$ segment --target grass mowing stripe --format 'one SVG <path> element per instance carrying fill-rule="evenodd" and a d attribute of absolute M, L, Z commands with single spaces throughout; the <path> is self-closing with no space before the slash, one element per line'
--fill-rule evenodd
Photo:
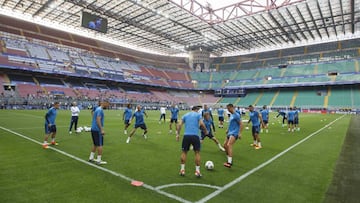
<path fill-rule="evenodd" d="M 341 116 L 318 130 L 314 132 L 298 142 L 288 148 L 280 153 L 276 155 L 267 161 L 263 163 L 249 171 L 242 175 L 237 178 L 229 183 L 225 185 L 221 188 L 210 194 L 198 201 L 196 202 L 199 203 L 203 203 L 208 201 L 221 193 L 231 187 L 240 182 L 252 174 L 266 166 L 282 156 L 294 148 L 312 137 L 327 128 L 334 123 L 339 120 L 346 116 L 344 115 Z"/>
<path fill-rule="evenodd" d="M 47 150 L 51 149 L 61 154 L 78 161 L 80 162 L 96 168 L 105 172 L 109 173 L 113 175 L 121 178 L 130 182 L 135 180 L 131 178 L 124 175 L 108 169 L 99 166 L 84 160 L 80 158 L 65 152 L 56 148 L 48 146 L 50 147 Z M 159 189 L 152 186 L 144 183 L 143 187 L 156 192 L 165 196 L 181 202 L 191 203 L 191 202 L 184 199 L 175 195 L 159 190 Z M 0 126 L 0 130 L 1 129 L 8 132 L 35 143 L 42 145 L 42 143 L 26 136 L 11 130 L 4 127 Z"/>

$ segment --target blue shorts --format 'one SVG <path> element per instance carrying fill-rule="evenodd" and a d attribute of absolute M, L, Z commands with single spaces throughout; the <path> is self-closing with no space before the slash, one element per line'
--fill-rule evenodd
<path fill-rule="evenodd" d="M 263 122 L 266 126 L 268 124 L 268 120 L 263 120 Z"/>
<path fill-rule="evenodd" d="M 254 135 L 255 134 L 259 134 L 260 130 L 260 125 L 256 126 L 252 126 L 252 134 Z"/>
<path fill-rule="evenodd" d="M 171 118 L 170 123 L 174 123 L 172 122 L 178 123 L 178 119 L 175 119 Z"/>
<path fill-rule="evenodd" d="M 294 124 L 299 124 L 299 119 L 297 118 L 294 119 Z"/>
<path fill-rule="evenodd" d="M 56 130 L 56 125 L 47 126 L 49 125 L 47 124 L 45 124 L 45 134 L 56 133 L 57 129 Z"/>
<path fill-rule="evenodd" d="M 196 151 L 200 151 L 201 146 L 200 141 L 200 137 L 197 135 L 188 135 L 184 136 L 184 137 L 182 141 L 182 151 L 186 152 L 189 151 L 190 147 L 191 144 L 193 146 L 193 150 Z"/>
<path fill-rule="evenodd" d="M 218 120 L 220 121 L 224 121 L 224 117 L 219 117 Z"/>
<path fill-rule="evenodd" d="M 294 121 L 292 120 L 288 120 L 288 124 L 294 124 Z"/>
<path fill-rule="evenodd" d="M 103 146 L 103 137 L 99 131 L 91 131 L 91 132 L 93 143 L 95 146 Z"/>
<path fill-rule="evenodd" d="M 231 135 L 227 135 L 227 139 L 228 139 L 232 136 L 236 138 L 234 139 L 238 139 L 238 135 L 237 135 L 229 134 Z"/>
<path fill-rule="evenodd" d="M 135 128 L 139 128 L 139 127 L 144 130 L 148 129 L 147 128 L 145 123 L 141 124 L 135 124 Z"/>
<path fill-rule="evenodd" d="M 127 124 L 125 125 L 129 124 L 129 121 L 131 120 L 127 119 L 129 120 L 124 120 L 124 124 Z"/>

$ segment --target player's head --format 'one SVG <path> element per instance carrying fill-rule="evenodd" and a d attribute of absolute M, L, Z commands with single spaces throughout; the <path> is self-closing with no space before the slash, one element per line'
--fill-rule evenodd
<path fill-rule="evenodd" d="M 291 107 L 288 108 L 291 110 L 293 110 L 293 108 Z"/>
<path fill-rule="evenodd" d="M 235 109 L 234 111 L 234 105 L 230 103 L 228 105 L 227 103 L 227 107 L 226 105 L 228 111 L 231 113 L 234 113 Z"/>
<path fill-rule="evenodd" d="M 193 111 L 198 112 L 200 108 L 199 106 L 194 106 L 190 109 Z"/>
<path fill-rule="evenodd" d="M 171 107 L 174 108 L 175 108 L 175 104 L 172 104 Z"/>
<path fill-rule="evenodd" d="M 103 109 L 107 109 L 110 105 L 110 104 L 109 100 L 105 99 L 103 99 L 100 101 L 100 105 Z"/>
<path fill-rule="evenodd" d="M 59 109 L 60 105 L 60 102 L 57 102 L 57 101 L 53 103 L 53 107 L 57 109 Z"/>
<path fill-rule="evenodd" d="M 204 114 L 204 118 L 205 120 L 209 120 L 210 118 L 210 113 L 209 112 L 205 112 Z"/>
<path fill-rule="evenodd" d="M 252 111 L 250 112 L 254 111 L 254 107 L 251 105 L 248 106 L 249 110 L 250 111 Z"/>
<path fill-rule="evenodd" d="M 266 109 L 268 107 L 265 105 L 264 104 L 263 109 Z"/>
<path fill-rule="evenodd" d="M 208 107 L 205 103 L 204 108 L 206 111 L 208 108 Z"/>
<path fill-rule="evenodd" d="M 137 105 L 136 109 L 137 107 L 137 111 L 141 111 L 142 107 L 141 109 L 141 105 Z"/>
<path fill-rule="evenodd" d="M 76 102 L 72 102 L 72 106 L 76 106 L 78 104 Z"/>
<path fill-rule="evenodd" d="M 131 103 L 127 104 L 127 108 L 131 108 L 131 104 L 129 104 Z"/>

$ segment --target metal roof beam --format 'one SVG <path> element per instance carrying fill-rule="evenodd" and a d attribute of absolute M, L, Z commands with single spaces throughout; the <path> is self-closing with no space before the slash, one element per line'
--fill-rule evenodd
<path fill-rule="evenodd" d="M 307 2 L 306 5 L 305 3 L 308 12 L 315 27 L 318 34 L 321 39 L 322 37 L 322 36 L 318 28 L 314 18 L 312 14 L 311 10 Z"/>
<path fill-rule="evenodd" d="M 345 33 L 345 25 L 344 14 L 343 9 L 342 0 L 339 0 L 340 6 L 341 15 L 342 19 L 342 29 L 344 35 Z"/>
<path fill-rule="evenodd" d="M 320 15 L 320 16 L 323 23 L 323 26 L 325 30 L 328 37 L 330 37 L 326 24 L 326 23 L 323 16 L 320 6 L 319 1 L 318 0 L 316 4 Z"/>
<path fill-rule="evenodd" d="M 290 12 L 288 8 L 286 8 L 286 10 L 288 14 L 292 20 L 294 25 L 296 25 L 297 29 L 304 39 L 308 40 L 308 39 L 301 29 L 299 25 L 296 21 L 294 17 L 291 12 Z"/>
<path fill-rule="evenodd" d="M 334 18 L 333 11 L 330 1 L 331 0 L 328 0 L 328 4 L 329 8 L 332 21 L 334 31 L 336 36 L 338 35 L 337 32 L 337 31 Z"/>
<path fill-rule="evenodd" d="M 351 20 L 351 33 L 354 34 L 355 32 L 355 19 L 354 21 L 355 17 L 355 0 L 350 0 L 350 4 Z"/>
<path fill-rule="evenodd" d="M 50 4 L 56 0 L 49 0 L 44 4 L 43 4 L 41 8 L 36 11 L 32 16 L 33 17 L 37 16 L 39 14 L 45 9 L 48 7 L 49 7 Z"/>
<path fill-rule="evenodd" d="M 283 34 L 280 35 L 284 42 L 287 42 L 289 40 L 294 43 L 295 43 L 294 38 L 293 40 L 291 36 L 290 38 L 288 33 L 284 28 L 276 19 L 273 15 L 272 12 L 270 12 L 268 13 L 272 20 L 283 33 Z M 287 37 L 286 39 L 283 35 L 284 33 Z"/>
<path fill-rule="evenodd" d="M 296 10 L 298 14 L 301 18 L 304 23 L 304 24 L 306 28 L 306 31 L 307 29 L 309 33 L 312 38 L 315 39 L 315 37 L 312 33 L 305 20 L 301 12 L 297 6 L 295 6 L 296 8 Z"/>
<path fill-rule="evenodd" d="M 279 15 L 282 21 L 283 22 L 284 22 L 289 29 L 290 31 L 290 33 L 290 35 L 287 31 L 288 35 L 286 36 L 294 41 L 291 42 L 295 43 L 295 42 L 292 36 L 291 35 L 291 34 L 295 36 L 298 41 L 300 41 L 300 39 L 296 34 L 292 28 L 289 24 L 285 19 L 282 14 L 278 11 L 277 12 Z"/>

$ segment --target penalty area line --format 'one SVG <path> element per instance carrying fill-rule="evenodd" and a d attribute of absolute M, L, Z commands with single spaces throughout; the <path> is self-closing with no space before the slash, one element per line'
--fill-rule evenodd
<path fill-rule="evenodd" d="M 54 147 L 49 146 L 49 148 L 43 150 L 52 150 L 57 152 L 63 155 L 80 162 L 82 163 L 98 169 L 125 180 L 130 182 L 135 180 L 131 178 L 124 175 L 111 170 L 97 165 L 84 160 L 80 158 L 63 151 Z M 176 200 L 180 202 L 191 203 L 191 202 L 180 197 L 166 192 L 152 186 L 144 183 L 143 186 L 145 188 L 156 192 L 169 198 Z M 2 126 L 0 126 L 0 130 L 1 129 L 8 132 L 13 134 L 30 141 L 40 145 L 44 144 L 43 143 L 14 131 L 11 130 Z"/>
<path fill-rule="evenodd" d="M 339 120 L 346 116 L 344 115 L 341 116 L 318 130 L 314 132 L 298 142 L 273 157 L 272 158 L 256 167 L 242 175 L 225 185 L 221 188 L 217 190 L 203 198 L 196 202 L 197 203 L 203 203 L 208 201 L 226 190 L 245 179 L 246 178 L 254 173 L 268 165 L 285 154 L 297 146 L 301 144 L 315 135 L 327 128 L 334 123 Z"/>

